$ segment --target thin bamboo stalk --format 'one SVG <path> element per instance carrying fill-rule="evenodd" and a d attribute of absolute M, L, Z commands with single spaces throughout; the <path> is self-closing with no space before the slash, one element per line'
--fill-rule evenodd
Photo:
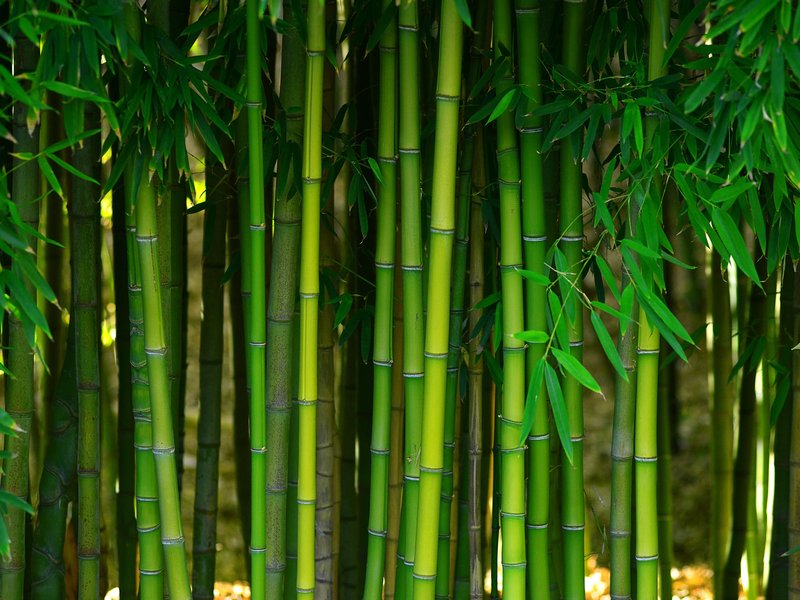
<path fill-rule="evenodd" d="M 484 544 L 483 501 L 483 471 L 482 466 L 484 450 L 483 362 L 479 356 L 480 349 L 478 335 L 469 340 L 468 405 L 469 436 L 468 449 L 468 490 L 469 572 L 469 596 L 471 600 L 482 600 L 484 596 L 483 548 Z M 482 200 L 485 184 L 483 131 L 478 129 L 475 140 L 476 148 L 473 159 L 473 182 L 470 206 L 470 228 L 469 305 L 474 308 L 483 297 L 484 277 L 484 228 L 482 216 Z M 480 319 L 480 311 L 472 308 L 469 313 L 469 332 L 474 331 Z"/>
<path fill-rule="evenodd" d="M 792 416 L 789 446 L 789 479 L 787 518 L 788 540 L 787 551 L 800 545 L 800 436 L 798 432 L 800 428 L 800 354 L 795 351 L 792 355 L 792 371 L 791 394 L 787 400 L 792 402 Z M 800 562 L 795 555 L 787 560 L 787 597 L 791 600 L 797 600 L 800 596 Z M 800 319 L 796 318 L 800 310 L 800 269 L 795 268 L 793 275 L 793 323 L 794 327 L 792 340 L 793 344 L 800 333 Z M 782 597 L 782 589 L 775 587 L 775 597 Z"/>
<path fill-rule="evenodd" d="M 32 344 L 20 319 L 12 313 L 8 317 L 8 348 L 5 366 L 15 377 L 6 377 L 5 410 L 14 420 L 21 431 L 17 436 L 6 440 L 4 449 L 9 455 L 4 461 L 2 484 L 3 490 L 26 502 L 29 491 L 29 458 L 30 435 L 34 405 L 34 358 Z M 11 600 L 21 599 L 24 594 L 26 558 L 25 512 L 18 508 L 9 506 L 5 519 L 10 545 L 10 555 L 0 563 L 0 595 Z M 39 168 L 36 160 L 27 160 L 14 156 L 11 180 L 14 201 L 22 222 L 34 229 L 38 228 L 39 207 L 36 203 L 40 194 Z M 14 103 L 12 133 L 16 141 L 14 152 L 36 154 L 39 149 L 39 127 L 27 128 L 27 109 L 22 102 Z M 36 67 L 39 53 L 37 47 L 20 32 L 17 36 L 13 56 L 15 74 L 31 73 Z M 28 294 L 35 298 L 34 284 L 25 277 L 21 269 L 12 265 Z M 31 235 L 26 235 L 28 246 L 33 250 L 36 246 Z M 10 9 L 15 12 L 23 9 L 21 1 Z"/>
<path fill-rule="evenodd" d="M 250 308 L 246 307 L 246 333 L 248 353 L 248 382 L 250 390 L 251 498 L 251 535 L 250 539 L 251 577 L 251 592 L 253 600 L 264 600 L 266 596 L 266 495 L 266 408 L 265 369 L 266 340 L 265 253 L 266 224 L 265 219 L 262 132 L 262 112 L 263 94 L 261 76 L 261 37 L 259 4 L 257 0 L 248 0 L 246 6 L 246 65 L 248 153 L 249 190 L 248 203 L 248 224 L 244 247 L 249 261 L 249 274 Z"/>
<path fill-rule="evenodd" d="M 266 458 L 267 479 L 266 490 L 266 520 L 270 525 L 267 532 L 266 581 L 267 598 L 278 598 L 283 593 L 286 564 L 286 535 L 287 477 L 294 365 L 292 360 L 294 343 L 292 321 L 295 308 L 297 288 L 297 261 L 300 239 L 300 196 L 296 187 L 287 184 L 287 188 L 276 190 L 274 235 L 270 279 L 271 283 L 268 309 L 266 365 L 268 377 L 266 427 L 270 448 Z M 302 136 L 304 81 L 304 53 L 301 41 L 295 35 L 285 35 L 281 52 L 281 103 L 286 124 L 286 143 L 299 144 Z M 293 158 L 279 163 L 279 168 L 292 172 Z"/>
<path fill-rule="evenodd" d="M 317 355 L 319 284 L 320 186 L 322 149 L 321 143 L 322 129 L 323 72 L 325 60 L 325 10 L 322 2 L 310 2 L 307 11 L 307 40 L 306 85 L 302 172 L 303 180 L 303 195 L 301 237 L 300 306 L 300 350 L 298 404 L 298 488 L 297 497 L 298 525 L 297 592 L 298 598 L 313 598 L 315 591 L 315 550 L 314 528 L 316 493 L 316 455 L 315 451 L 317 407 Z"/>
<path fill-rule="evenodd" d="M 413 589 L 412 570 L 415 556 L 419 482 L 419 453 L 421 445 L 424 357 L 424 327 L 422 277 L 423 273 L 422 252 L 420 166 L 420 123 L 419 22 L 417 0 L 400 3 L 398 18 L 399 74 L 404 89 L 399 100 L 399 149 L 401 200 L 401 264 L 403 283 L 403 365 L 405 396 L 405 413 L 403 511 L 402 521 L 404 544 L 398 552 L 403 564 L 398 577 L 402 584 L 408 599 Z"/>
<path fill-rule="evenodd" d="M 63 552 L 66 533 L 68 506 L 74 494 L 72 490 L 76 476 L 77 414 L 76 361 L 65 360 L 54 392 L 48 428 L 50 442 L 45 457 L 40 483 L 36 525 L 33 536 L 31 560 L 31 598 L 44 600 L 65 597 L 64 556 Z M 73 357 L 75 350 L 74 324 L 67 332 L 66 357 Z"/>
<path fill-rule="evenodd" d="M 731 505 L 728 500 L 733 495 L 733 418 L 732 383 L 729 379 L 732 368 L 732 336 L 730 294 L 728 283 L 725 278 L 719 255 L 714 251 L 711 256 L 710 281 L 709 293 L 711 301 L 713 341 L 712 364 L 713 390 L 711 416 L 712 421 L 711 446 L 712 472 L 713 479 L 711 509 L 711 564 L 715 575 L 713 581 L 715 596 L 722 597 L 723 569 L 732 519 Z"/>
<path fill-rule="evenodd" d="M 426 323 L 422 436 L 420 459 L 419 505 L 426 509 L 418 512 L 413 574 L 414 578 L 413 592 L 415 600 L 425 600 L 434 598 L 437 555 L 436 541 L 443 462 L 443 443 L 447 361 L 450 295 L 449 288 L 455 218 L 455 199 L 456 167 L 463 36 L 463 27 L 454 0 L 442 0 L 439 36 L 439 59 L 436 94 L 436 116 L 433 193 L 430 232 L 430 275 L 427 300 L 428 318 Z"/>
<path fill-rule="evenodd" d="M 377 211 L 377 226 L 375 258 L 376 283 L 373 358 L 374 373 L 371 454 L 370 501 L 368 527 L 369 536 L 365 580 L 364 599 L 380 599 L 382 595 L 386 549 L 389 462 L 392 395 L 392 322 L 394 298 L 394 275 L 397 177 L 397 20 L 394 16 L 384 31 L 380 41 L 378 134 L 377 149 L 381 180 L 378 188 Z M 383 2 L 384 7 L 390 4 Z"/>
<path fill-rule="evenodd" d="M 179 600 L 188 600 L 191 596 L 186 560 L 177 479 L 173 419 L 167 364 L 161 296 L 158 273 L 159 247 L 154 190 L 146 171 L 139 184 L 136 207 L 136 235 L 142 281 L 142 294 L 144 313 L 144 338 L 149 380 L 150 402 L 153 429 L 152 438 L 153 452 L 158 490 L 159 510 L 161 522 L 161 538 L 170 597 Z"/>
<path fill-rule="evenodd" d="M 218 498 L 219 451 L 221 440 L 221 420 L 222 369 L 224 340 L 223 331 L 223 287 L 222 282 L 225 266 L 225 241 L 228 202 L 230 194 L 228 176 L 225 165 L 210 157 L 206 174 L 206 209 L 204 215 L 204 227 L 202 277 L 202 319 L 200 327 L 200 408 L 197 438 L 197 464 L 194 505 L 192 590 L 194 599 L 208 599 L 214 596 Z M 231 147 L 223 149 L 230 155 Z"/>
<path fill-rule="evenodd" d="M 628 316 L 630 320 L 624 334 L 620 336 L 617 347 L 627 377 L 627 381 L 618 374 L 615 379 L 615 393 L 611 456 L 612 462 L 610 534 L 611 575 L 611 592 L 615 598 L 631 600 L 632 596 L 631 573 L 631 524 L 633 480 L 634 423 L 636 384 L 637 372 L 636 368 L 637 328 L 635 319 L 638 315 L 639 307 L 634 301 Z M 629 284 L 629 278 L 627 270 L 623 265 L 622 290 Z"/>
<path fill-rule="evenodd" d="M 571 461 L 562 459 L 562 490 L 561 519 L 564 559 L 564 597 L 568 600 L 584 599 L 584 557 L 585 505 L 583 487 L 583 439 L 584 435 L 582 390 L 580 384 L 573 376 L 565 375 L 563 382 L 564 398 L 570 423 L 570 436 L 572 440 L 573 456 Z M 566 260 L 570 284 L 575 286 L 568 297 L 561 300 L 567 309 L 570 353 L 575 360 L 582 361 L 583 329 L 583 317 L 579 294 L 580 289 L 581 251 L 583 239 L 581 175 L 581 166 L 574 156 L 573 144 L 566 140 L 561 143 L 561 178 L 560 213 L 561 243 Z M 564 66 L 580 76 L 583 72 L 584 55 L 582 42 L 585 13 L 585 2 L 565 2 L 562 59 Z"/>
<path fill-rule="evenodd" d="M 297 504 L 298 484 L 298 432 L 299 428 L 298 417 L 299 362 L 300 350 L 298 343 L 292 343 L 292 398 L 290 420 L 287 502 L 286 533 L 286 557 L 287 563 L 283 597 L 287 600 L 294 599 L 296 595 L 298 542 L 298 508 Z M 297 308 L 292 318 L 292 331 L 293 339 L 297 340 L 299 336 L 299 316 Z"/>
<path fill-rule="evenodd" d="M 99 357 L 100 333 L 100 241 L 99 186 L 74 175 L 72 183 L 71 240 L 80 240 L 81 251 L 73 254 L 72 276 L 73 280 L 73 314 L 76 325 L 76 346 L 78 401 L 78 519 L 77 543 L 79 564 L 78 581 L 78 598 L 96 598 L 100 593 L 100 418 L 100 361 Z M 92 135 L 73 151 L 73 163 L 75 168 L 95 179 L 99 180 L 100 135 Z M 86 108 L 84 116 L 86 128 L 90 128 L 100 120 L 97 109 Z"/>

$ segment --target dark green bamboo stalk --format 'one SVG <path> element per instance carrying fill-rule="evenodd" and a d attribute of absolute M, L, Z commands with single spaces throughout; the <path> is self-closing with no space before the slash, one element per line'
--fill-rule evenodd
<path fill-rule="evenodd" d="M 63 552 L 67 522 L 68 504 L 74 496 L 73 486 L 75 482 L 77 458 L 77 414 L 76 361 L 65 360 L 53 396 L 48 428 L 50 442 L 45 457 L 39 488 L 39 501 L 31 555 L 31 597 L 36 600 L 65 597 L 64 559 Z M 68 329 L 67 338 L 66 357 L 74 356 L 75 348 L 74 326 Z"/>
<path fill-rule="evenodd" d="M 611 567 L 611 593 L 616 600 L 632 599 L 631 568 L 631 518 L 632 514 L 634 425 L 636 382 L 636 340 L 637 328 L 635 320 L 638 315 L 638 305 L 634 302 L 629 313 L 630 321 L 624 333 L 620 336 L 617 348 L 627 377 L 627 381 L 618 374 L 615 379 L 615 393 L 611 456 L 612 460 L 611 487 L 610 545 Z M 622 289 L 630 285 L 627 269 L 623 266 Z"/>
<path fill-rule="evenodd" d="M 483 361 L 479 355 L 480 349 L 478 335 L 469 340 L 468 402 L 469 406 L 468 429 L 469 433 L 468 450 L 468 488 L 469 572 L 469 596 L 471 600 L 482 600 L 484 596 L 483 548 L 484 544 L 484 530 L 483 473 L 482 464 L 484 450 Z M 485 184 L 483 132 L 479 129 L 476 133 L 475 144 L 477 149 L 473 158 L 473 182 L 470 206 L 470 227 L 469 306 L 474 308 L 483 297 L 484 263 L 484 229 L 482 215 L 482 200 Z M 480 311 L 472 308 L 469 313 L 469 332 L 474 331 L 481 316 Z"/>
<path fill-rule="evenodd" d="M 29 339 L 21 320 L 12 313 L 8 317 L 8 347 L 5 366 L 15 377 L 6 377 L 5 410 L 14 420 L 20 430 L 17 436 L 6 440 L 5 447 L 9 457 L 3 462 L 2 489 L 26 502 L 29 494 L 29 470 L 28 461 L 31 429 L 34 406 L 34 370 L 33 339 Z M 10 506 L 5 518 L 10 542 L 10 556 L 0 564 L 0 595 L 11 600 L 21 599 L 23 595 L 26 561 L 25 512 L 18 508 Z M 13 201 L 23 222 L 34 229 L 38 229 L 40 182 L 37 161 L 14 157 L 12 179 Z M 27 109 L 22 102 L 13 105 L 13 135 L 16 141 L 14 152 L 36 154 L 39 149 L 39 126 L 29 130 L 27 124 Z M 36 67 L 39 53 L 37 47 L 20 32 L 16 38 L 13 58 L 15 74 L 31 73 Z M 12 265 L 30 297 L 35 297 L 34 286 L 21 269 Z M 35 253 L 36 244 L 32 236 L 26 235 L 25 239 L 31 251 Z M 22 1 L 11 8 L 12 12 L 22 11 Z"/>
<path fill-rule="evenodd" d="M 738 596 L 742 556 L 748 536 L 748 515 L 751 503 L 755 500 L 755 480 L 750 472 L 755 468 L 756 420 L 756 392 L 755 388 L 756 370 L 752 364 L 745 364 L 743 368 L 740 385 L 737 451 L 734 466 L 733 476 L 732 513 L 731 538 L 723 574 L 723 597 L 734 597 Z M 748 322 L 745 330 L 743 322 L 740 338 L 740 355 L 746 353 L 747 345 L 763 339 L 765 322 L 764 323 L 765 300 L 763 289 L 756 285 L 751 285 Z M 766 260 L 762 255 L 755 263 L 760 278 L 765 278 Z M 758 587 L 757 581 L 752 583 Z"/>
<path fill-rule="evenodd" d="M 399 5 L 399 75 L 404 87 L 399 99 L 399 149 L 401 200 L 401 263 L 403 282 L 403 367 L 405 387 L 405 417 L 403 507 L 402 521 L 404 544 L 399 550 L 403 563 L 398 579 L 403 581 L 406 598 L 410 598 L 413 590 L 412 571 L 415 555 L 419 483 L 419 454 L 421 443 L 424 357 L 424 330 L 422 277 L 423 273 L 422 254 L 420 166 L 420 125 L 419 28 L 417 0 L 410 0 Z"/>
<path fill-rule="evenodd" d="M 657 507 L 659 554 L 659 568 L 660 596 L 661 600 L 672 600 L 673 595 L 671 570 L 673 562 L 672 507 L 672 430 L 670 420 L 670 409 L 671 393 L 675 391 L 670 385 L 669 373 L 665 373 L 660 378 L 658 389 L 657 410 L 657 446 L 658 458 L 657 469 L 658 503 Z M 667 346 L 663 339 L 661 343 L 662 350 L 666 351 Z M 667 282 L 666 289 L 673 289 L 671 283 Z"/>
<path fill-rule="evenodd" d="M 573 451 L 572 461 L 566 461 L 562 455 L 562 490 L 561 523 L 564 551 L 564 597 L 568 600 L 584 599 L 584 551 L 585 507 L 583 487 L 583 439 L 584 435 L 582 389 L 580 384 L 573 376 L 565 375 L 563 382 L 564 399 L 569 417 Z M 580 275 L 583 232 L 581 197 L 581 163 L 574 158 L 578 151 L 570 140 L 563 140 L 561 146 L 561 192 L 560 213 L 561 245 L 566 259 L 568 271 L 567 276 L 575 288 L 562 302 L 566 306 L 571 305 L 572 316 L 567 308 L 570 354 L 578 361 L 582 361 L 583 329 L 582 307 L 579 296 L 581 285 Z M 580 76 L 583 72 L 584 55 L 583 46 L 583 28 L 586 9 L 584 1 L 574 2 L 564 2 L 564 22 L 562 62 L 569 69 Z"/>
<path fill-rule="evenodd" d="M 152 442 L 157 482 L 162 544 L 170 597 L 177 600 L 188 600 L 191 596 L 186 560 L 179 498 L 171 401 L 162 311 L 161 292 L 158 275 L 159 249 L 154 190 L 145 171 L 139 185 L 135 212 L 136 220 L 136 235 L 142 279 L 142 294 L 144 314 L 144 338 L 149 380 L 150 402 L 152 421 Z"/>
<path fill-rule="evenodd" d="M 292 360 L 294 343 L 292 321 L 297 290 L 297 262 L 300 238 L 300 196 L 295 186 L 287 184 L 287 188 L 276 190 L 274 236 L 270 278 L 271 284 L 267 320 L 267 348 L 266 361 L 268 378 L 266 428 L 271 451 L 267 453 L 266 518 L 270 526 L 267 531 L 266 582 L 267 598 L 279 598 L 283 592 L 286 563 L 286 534 L 287 476 L 291 412 L 292 382 L 294 367 Z M 302 135 L 304 82 L 304 53 L 301 41 L 294 34 L 283 37 L 281 79 L 281 101 L 287 125 L 287 143 L 299 144 Z M 290 159 L 278 167 L 290 171 L 294 168 Z"/>
<path fill-rule="evenodd" d="M 333 450 L 335 425 L 333 348 L 334 344 L 333 310 L 331 304 L 325 303 L 319 313 L 318 358 L 318 379 L 319 383 L 316 434 L 316 452 L 317 456 L 316 477 L 317 494 L 315 524 L 315 557 L 316 581 L 315 598 L 319 600 L 333 600 L 336 576 L 333 565 L 333 471 L 334 465 Z M 323 270 L 332 270 L 334 246 L 333 234 L 330 228 L 322 227 L 320 234 L 320 265 Z M 328 202 L 328 207 L 332 207 L 332 202 Z"/>
<path fill-rule="evenodd" d="M 300 278 L 300 349 L 298 407 L 298 447 L 297 538 L 298 548 L 296 589 L 299 598 L 313 598 L 315 591 L 315 543 L 314 532 L 316 489 L 316 447 L 317 357 L 319 277 L 320 194 L 321 188 L 323 71 L 325 60 L 325 8 L 323 3 L 311 1 L 307 10 L 307 39 L 306 84 L 303 148 L 303 203 L 302 208 Z"/>
<path fill-rule="evenodd" d="M 134 422 L 133 416 L 130 353 L 129 300 L 127 287 L 129 255 L 126 216 L 126 201 L 127 197 L 124 180 L 114 187 L 112 199 L 113 269 L 116 333 L 115 343 L 118 369 L 117 460 L 118 483 L 116 497 L 117 532 L 116 537 L 120 595 L 128 597 L 136 594 L 136 570 L 137 538 L 135 508 L 135 473 Z"/>
<path fill-rule="evenodd" d="M 800 545 L 800 438 L 797 434 L 800 429 L 800 353 L 792 351 L 792 367 L 791 394 L 787 401 L 792 403 L 792 411 L 791 430 L 789 443 L 788 490 L 787 524 L 788 534 L 788 546 L 782 553 L 781 559 L 787 562 L 788 579 L 786 596 L 791 600 L 797 600 L 800 596 L 800 572 L 795 557 L 793 563 L 791 558 L 785 556 L 785 552 Z M 797 317 L 800 312 L 800 269 L 795 268 L 793 275 L 793 331 L 792 344 L 800 334 L 800 321 Z M 783 590 L 775 587 L 775 598 L 782 597 Z"/>
<path fill-rule="evenodd" d="M 469 551 L 469 492 L 468 483 L 470 462 L 469 461 L 469 424 L 468 415 L 469 405 L 465 403 L 458 408 L 462 411 L 461 422 L 461 433 L 458 451 L 460 459 L 459 464 L 459 482 L 457 520 L 457 527 L 458 533 L 456 545 L 453 595 L 454 600 L 466 600 L 470 598 L 470 565 L 471 559 Z"/>
<path fill-rule="evenodd" d="M 73 281 L 73 315 L 76 327 L 76 345 L 78 404 L 78 528 L 77 532 L 78 572 L 78 598 L 97 598 L 100 594 L 100 377 L 99 347 L 100 343 L 100 241 L 99 186 L 74 175 L 72 182 L 71 239 L 80 243 L 80 250 L 73 253 L 72 277 Z M 84 140 L 73 152 L 74 168 L 99 181 L 100 140 L 98 134 Z M 84 125 L 89 129 L 100 120 L 96 109 L 86 108 Z"/>
<path fill-rule="evenodd" d="M 713 478 L 711 508 L 711 565 L 714 572 L 714 588 L 716 597 L 722 597 L 723 568 L 732 519 L 731 505 L 728 499 L 732 497 L 733 489 L 733 417 L 732 384 L 729 380 L 732 369 L 732 336 L 730 294 L 728 282 L 723 278 L 728 269 L 723 270 L 718 252 L 711 252 L 710 291 L 713 334 L 712 370 L 713 382 L 711 446 L 712 474 Z"/>
<path fill-rule="evenodd" d="M 516 0 L 516 7 L 519 53 L 519 83 L 527 87 L 534 98 L 527 103 L 524 120 L 520 129 L 521 169 L 524 174 L 521 189 L 523 220 L 522 228 L 525 268 L 546 277 L 545 257 L 547 241 L 541 147 L 542 120 L 529 113 L 542 103 L 539 30 L 540 1 L 536 0 Z M 549 594 L 548 525 L 549 521 L 549 417 L 543 381 L 533 425 L 528 437 L 527 552 L 532 557 L 528 564 L 528 594 L 544 598 Z M 547 331 L 546 307 L 546 287 L 531 280 L 525 280 L 525 330 Z M 543 355 L 543 344 L 532 344 L 526 352 L 526 371 L 529 379 L 532 375 L 536 365 Z"/>
<path fill-rule="evenodd" d="M 378 160 L 381 173 L 377 209 L 377 232 L 375 258 L 376 283 L 373 358 L 374 373 L 371 454 L 370 501 L 368 529 L 369 537 L 365 578 L 364 600 L 382 598 L 387 530 L 388 482 L 392 395 L 392 329 L 393 319 L 397 168 L 397 20 L 394 16 L 384 31 L 380 41 L 378 137 L 377 144 Z"/>
<path fill-rule="evenodd" d="M 197 463 L 194 507 L 192 593 L 194 599 L 208 599 L 214 596 L 217 529 L 217 496 L 219 465 L 223 346 L 223 289 L 222 281 L 225 265 L 225 238 L 230 191 L 227 170 L 219 161 L 209 158 L 206 174 L 206 209 L 204 215 L 202 282 L 202 319 L 200 327 L 200 407 L 197 438 Z M 230 155 L 230 144 L 226 151 Z"/>
<path fill-rule="evenodd" d="M 789 547 L 788 517 L 789 513 L 789 496 L 790 444 L 793 420 L 793 401 L 787 398 L 775 426 L 774 453 L 774 482 L 772 514 L 772 535 L 770 549 L 769 579 L 766 587 L 766 599 L 771 600 L 787 597 L 788 585 L 789 562 L 783 554 Z M 795 336 L 794 290 L 795 274 L 792 262 L 785 259 L 780 290 L 780 316 L 779 327 L 780 363 L 791 383 L 793 375 L 793 359 L 795 352 L 790 350 Z"/>
<path fill-rule="evenodd" d="M 262 125 L 261 38 L 259 4 L 257 0 L 247 0 L 246 70 L 249 191 L 247 216 L 248 224 L 244 247 L 249 261 L 249 278 L 250 306 L 245 320 L 248 355 L 248 380 L 250 395 L 251 495 L 251 593 L 254 600 L 265 600 L 266 550 L 265 491 L 266 481 L 265 349 L 266 344 L 265 251 L 266 225 L 265 221 L 262 132 Z"/>
<path fill-rule="evenodd" d="M 299 365 L 300 347 L 299 343 L 292 343 L 292 394 L 290 420 L 288 472 L 286 531 L 286 559 L 287 563 L 283 597 L 287 600 L 292 600 L 296 597 L 298 542 L 298 508 L 297 504 L 298 484 L 298 442 L 299 418 L 298 413 Z M 299 338 L 299 316 L 297 307 L 292 318 L 292 336 L 295 341 Z"/>
<path fill-rule="evenodd" d="M 443 444 L 446 380 L 450 297 L 449 288 L 455 218 L 455 191 L 463 35 L 463 27 L 454 0 L 443 0 L 439 34 L 439 59 L 436 94 L 436 117 L 433 192 L 430 232 L 430 274 L 428 290 L 428 318 L 426 324 L 424 380 L 424 396 L 420 461 L 419 505 L 426 509 L 418 512 L 413 574 L 414 578 L 413 592 L 415 600 L 425 600 L 434 598 L 437 555 L 436 541 L 443 462 Z"/>

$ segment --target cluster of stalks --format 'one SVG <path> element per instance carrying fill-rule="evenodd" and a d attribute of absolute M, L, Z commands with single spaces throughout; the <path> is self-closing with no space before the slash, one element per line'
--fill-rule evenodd
<path fill-rule="evenodd" d="M 678 82 L 680 72 L 714 70 L 681 42 L 703 17 L 700 4 L 650 0 L 644 13 L 625 2 L 510 0 L 234 2 L 43 3 L 15 0 L 2 7 L 0 81 L 8 125 L 2 155 L 3 394 L 0 599 L 75 597 L 94 600 L 116 585 L 121 598 L 214 598 L 219 532 L 222 419 L 233 412 L 237 499 L 251 598 L 583 599 L 588 557 L 609 562 L 612 599 L 672 599 L 672 450 L 677 449 L 675 364 L 698 345 L 679 320 L 677 267 L 704 259 L 674 249 L 688 238 L 708 247 L 708 270 L 684 279 L 708 289 L 711 508 L 709 553 L 717 598 L 736 598 L 742 581 L 749 598 L 800 598 L 800 569 L 791 550 L 800 544 L 800 408 L 800 368 L 793 347 L 798 338 L 795 209 L 766 208 L 796 180 L 770 173 L 735 197 L 738 180 L 717 176 L 710 200 L 690 196 L 703 175 L 698 139 L 711 148 L 721 136 L 717 117 L 693 117 L 711 86 Z M 597 380 L 606 364 L 613 378 L 613 413 L 608 524 L 586 522 L 584 397 L 603 392 Z M 193 515 L 182 514 L 187 398 L 186 364 L 196 355 L 200 373 Z M 116 381 L 112 398 L 101 337 L 113 306 Z M 202 317 L 189 315 L 188 289 L 193 277 L 201 278 Z M 619 47 L 592 29 L 600 22 L 630 37 Z M 202 251 L 188 247 L 188 232 L 202 210 Z M 787 21 L 800 37 L 800 11 L 783 1 Z M 76 69 L 55 59 L 64 47 L 75 49 Z M 630 88 L 612 86 L 632 61 Z M 109 472 L 116 499 L 104 501 L 103 478 Z M 787 49 L 787 61 L 800 69 L 800 53 Z M 199 353 L 188 344 L 199 320 Z M 596 335 L 584 336 L 587 317 Z"/>

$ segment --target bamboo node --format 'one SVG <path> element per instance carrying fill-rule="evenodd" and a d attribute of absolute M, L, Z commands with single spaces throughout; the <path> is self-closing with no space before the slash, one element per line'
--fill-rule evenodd
<path fill-rule="evenodd" d="M 413 571 L 412 576 L 415 579 L 426 581 L 432 581 L 436 579 L 436 574 L 431 575 L 427 575 L 419 574 Z"/>
<path fill-rule="evenodd" d="M 582 524 L 578 525 L 573 525 L 562 524 L 561 529 L 565 531 L 582 531 L 585 529 L 585 525 Z"/>
<path fill-rule="evenodd" d="M 536 243 L 547 242 L 547 236 L 545 235 L 537 236 L 533 236 L 523 235 L 522 238 L 524 242 Z"/>
<path fill-rule="evenodd" d="M 251 546 L 249 548 L 249 553 L 252 554 L 261 554 L 266 553 L 266 548 L 258 548 Z"/>
<path fill-rule="evenodd" d="M 634 459 L 636 462 L 645 463 L 654 463 L 658 460 L 657 456 L 649 457 L 645 457 L 635 456 Z"/>
<path fill-rule="evenodd" d="M 550 435 L 548 432 L 547 434 L 535 435 L 528 435 L 527 438 L 528 441 L 545 441 L 550 439 Z"/>
<path fill-rule="evenodd" d="M 646 562 L 657 561 L 658 559 L 658 554 L 647 556 L 640 556 L 637 554 L 635 558 L 637 562 Z"/>
<path fill-rule="evenodd" d="M 438 93 L 435 96 L 436 101 L 451 102 L 460 102 L 460 96 L 450 95 Z"/>
<path fill-rule="evenodd" d="M 545 523 L 540 524 L 530 523 L 526 523 L 526 529 L 545 530 L 549 527 L 549 524 L 545 522 Z"/>
<path fill-rule="evenodd" d="M 499 514 L 501 518 L 518 519 L 524 519 L 525 515 L 525 513 L 513 513 L 501 510 L 500 509 Z"/>
<path fill-rule="evenodd" d="M 369 535 L 385 539 L 387 536 L 387 531 L 385 530 L 379 531 L 369 528 L 367 530 Z"/>

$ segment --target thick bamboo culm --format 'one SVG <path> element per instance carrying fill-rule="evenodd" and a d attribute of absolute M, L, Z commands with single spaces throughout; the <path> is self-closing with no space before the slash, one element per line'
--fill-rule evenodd
<path fill-rule="evenodd" d="M 572 442 L 572 460 L 562 454 L 562 487 L 561 520 L 564 560 L 564 596 L 566 600 L 582 600 L 584 596 L 584 556 L 585 510 L 583 475 L 583 446 L 584 432 L 582 390 L 580 383 L 571 375 L 565 375 L 562 383 L 564 399 L 569 417 L 570 435 Z M 571 139 L 561 141 L 561 190 L 560 211 L 561 243 L 568 270 L 568 276 L 575 287 L 566 298 L 562 299 L 568 320 L 570 355 L 581 362 L 583 353 L 583 316 L 579 293 L 581 286 L 580 274 L 583 239 L 581 165 L 576 159 L 579 150 Z M 564 21 L 562 63 L 573 72 L 579 74 L 583 72 L 582 38 L 586 7 L 583 2 L 564 2 Z"/>
<path fill-rule="evenodd" d="M 399 131 L 398 140 L 401 204 L 401 261 L 403 297 L 403 364 L 405 401 L 404 474 L 401 524 L 403 541 L 398 550 L 398 558 L 401 563 L 397 577 L 399 589 L 410 599 L 413 590 L 412 569 L 414 564 L 419 486 L 419 454 L 422 428 L 424 349 L 422 234 L 420 183 L 420 97 L 418 9 L 417 0 L 400 3 L 398 14 L 398 44 L 399 54 L 398 67 L 404 90 L 399 99 Z"/>
<path fill-rule="evenodd" d="M 414 564 L 413 569 L 413 591 L 415 600 L 431 600 L 435 594 L 439 508 L 443 464 L 444 422 L 450 295 L 449 286 L 455 222 L 455 194 L 457 145 L 459 125 L 463 28 L 454 0 L 443 0 L 439 36 L 439 58 L 436 97 L 436 121 L 433 193 L 430 233 L 430 261 L 425 344 L 424 395 L 420 460 L 419 505 L 426 508 L 417 514 Z"/>
<path fill-rule="evenodd" d="M 320 195 L 321 191 L 323 75 L 325 60 L 325 5 L 321 2 L 309 2 L 307 10 L 307 47 L 302 177 L 303 181 L 300 269 L 300 361 L 299 366 L 298 411 L 297 576 L 296 588 L 298 598 L 315 598 L 315 537 L 316 467 L 317 355 L 319 284 Z"/>
<path fill-rule="evenodd" d="M 293 351 L 296 341 L 293 337 L 293 317 L 295 309 L 298 280 L 297 262 L 300 240 L 300 194 L 298 189 L 288 182 L 284 189 L 276 189 L 274 212 L 274 230 L 270 278 L 271 282 L 267 318 L 266 366 L 268 383 L 266 391 L 266 433 L 271 449 L 266 458 L 266 522 L 271 524 L 267 531 L 266 556 L 266 594 L 268 598 L 280 598 L 284 591 L 286 566 L 287 504 L 287 477 L 290 437 L 291 403 L 294 376 Z M 305 61 L 305 54 L 301 41 L 296 34 L 284 35 L 281 56 L 281 103 L 286 124 L 287 141 L 299 144 L 302 138 Z M 277 168 L 290 170 L 294 168 L 291 154 L 286 161 L 280 161 Z"/>
<path fill-rule="evenodd" d="M 369 536 L 365 571 L 364 600 L 378 600 L 382 597 L 386 548 L 389 462 L 392 394 L 392 324 L 394 297 L 394 279 L 397 172 L 397 20 L 395 16 L 384 31 L 380 41 L 377 156 L 381 177 L 378 189 L 377 230 L 375 257 L 375 278 L 376 282 L 373 357 L 374 375 L 371 453 L 370 502 L 368 528 Z"/>

